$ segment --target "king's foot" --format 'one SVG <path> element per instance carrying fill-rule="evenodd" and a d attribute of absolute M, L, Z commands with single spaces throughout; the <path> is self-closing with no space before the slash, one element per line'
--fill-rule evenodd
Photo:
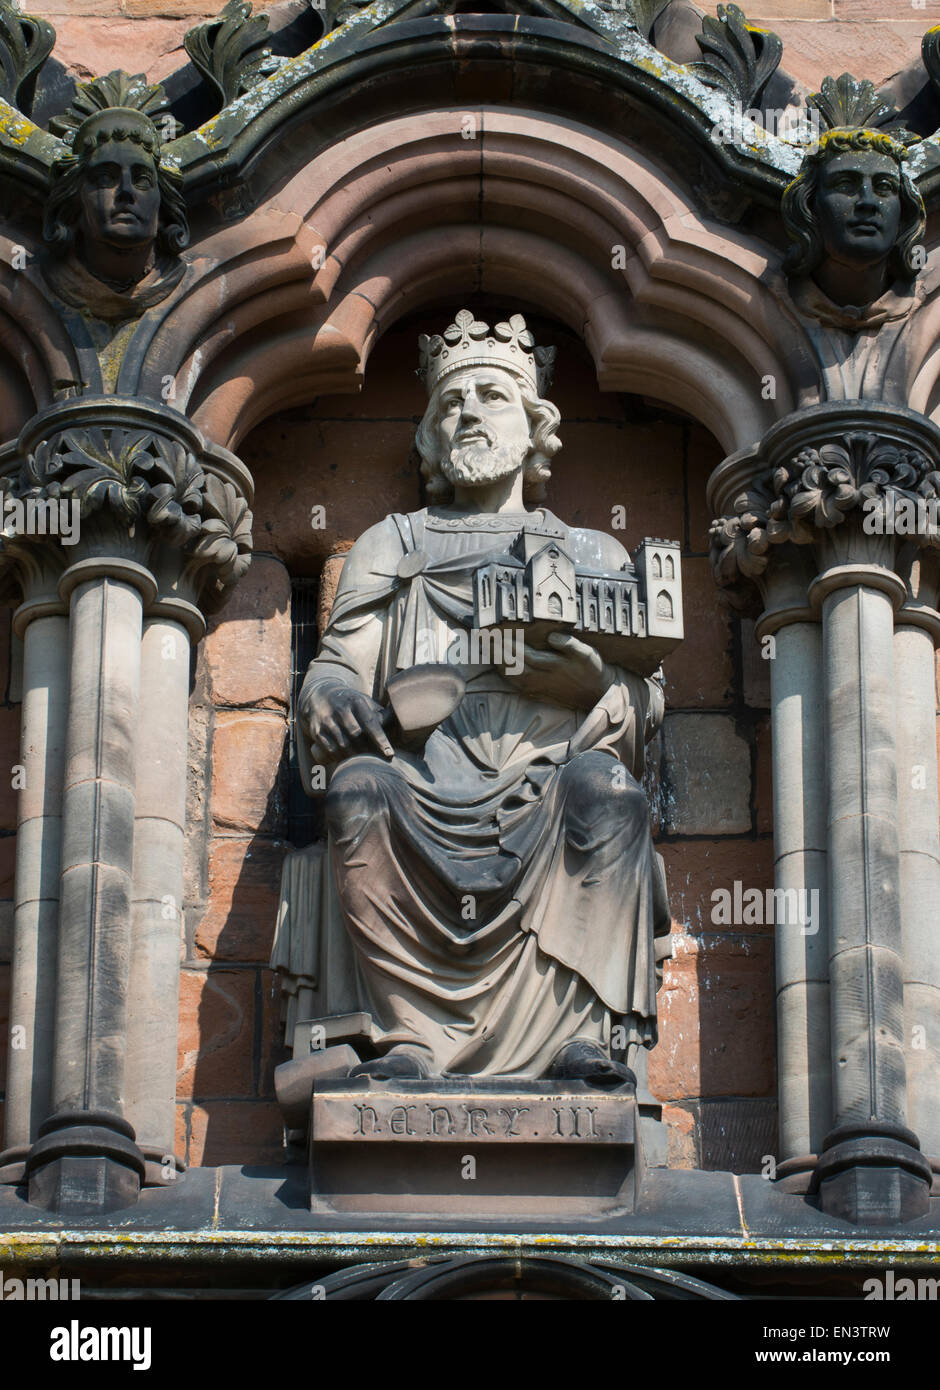
<path fill-rule="evenodd" d="M 549 1079 L 564 1080 L 580 1080 L 599 1088 L 610 1089 L 626 1084 L 636 1085 L 636 1076 L 626 1065 L 610 1058 L 599 1045 L 583 1041 L 574 1041 L 564 1046 L 556 1057 L 548 1073 Z"/>
<path fill-rule="evenodd" d="M 359 1064 L 351 1069 L 348 1075 L 350 1079 L 363 1076 L 376 1080 L 388 1080 L 400 1078 L 427 1078 L 431 1073 L 422 1058 L 415 1053 L 404 1049 L 393 1048 L 386 1055 Z"/>

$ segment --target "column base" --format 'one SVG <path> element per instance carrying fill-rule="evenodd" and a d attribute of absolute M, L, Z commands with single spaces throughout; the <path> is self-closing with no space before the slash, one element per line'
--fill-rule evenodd
<path fill-rule="evenodd" d="M 24 1181 L 25 1164 L 29 1151 L 29 1145 L 23 1146 L 13 1146 L 0 1153 L 0 1185 L 18 1185 Z"/>
<path fill-rule="evenodd" d="M 809 1190 L 819 1157 L 813 1153 L 792 1157 L 777 1164 L 774 1184 L 777 1189 L 788 1194 L 805 1195 Z"/>
<path fill-rule="evenodd" d="M 181 1173 L 186 1171 L 186 1164 L 173 1154 L 171 1148 L 163 1148 L 141 1143 L 140 1148 L 145 1160 L 145 1175 L 143 1185 L 147 1187 L 154 1186 L 164 1187 L 176 1180 Z"/>
<path fill-rule="evenodd" d="M 133 1128 L 119 1116 L 107 1111 L 66 1111 L 51 1117 L 40 1128 L 40 1136 L 31 1148 L 25 1164 L 25 1177 L 28 1183 L 28 1200 L 38 1207 L 73 1217 L 99 1214 L 131 1206 L 137 1201 L 145 1175 L 145 1158 L 136 1145 Z"/>
<path fill-rule="evenodd" d="M 809 1192 L 818 1196 L 819 1206 L 827 1215 L 858 1225 L 883 1225 L 907 1222 L 925 1215 L 929 1208 L 932 1174 L 930 1162 L 920 1151 L 916 1135 L 901 1126 L 870 1123 L 843 1126 L 831 1133 L 823 1144 L 821 1156 L 811 1179 Z"/>

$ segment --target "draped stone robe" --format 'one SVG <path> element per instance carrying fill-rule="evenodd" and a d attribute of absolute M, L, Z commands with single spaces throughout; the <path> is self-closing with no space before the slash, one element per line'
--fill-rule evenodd
<path fill-rule="evenodd" d="M 671 927 L 661 867 L 653 851 L 648 803 L 641 787 L 645 743 L 663 717 L 660 686 L 622 669 L 592 711 L 575 711 L 523 694 L 493 666 L 462 664 L 467 692 L 457 710 L 418 751 L 397 750 L 391 761 L 365 751 L 346 758 L 331 773 L 326 809 L 332 872 L 326 876 L 322 916 L 330 931 L 340 923 L 354 944 L 354 984 L 345 999 L 372 1017 L 380 1051 L 399 1043 L 420 1051 L 433 1074 L 543 1076 L 564 1043 L 579 1038 L 610 1046 L 612 1023 L 624 1022 L 627 1044 L 656 1041 L 655 939 Z M 435 508 L 389 517 L 363 534 L 347 557 L 327 630 L 300 697 L 342 681 L 384 703 L 388 677 L 415 664 L 446 659 L 455 638 L 466 640 L 475 568 L 505 553 L 525 521 L 556 527 L 575 563 L 597 570 L 618 570 L 629 556 L 611 536 L 565 527 L 551 513 L 483 516 Z M 300 733 L 300 763 L 309 787 L 311 765 L 329 760 Z"/>

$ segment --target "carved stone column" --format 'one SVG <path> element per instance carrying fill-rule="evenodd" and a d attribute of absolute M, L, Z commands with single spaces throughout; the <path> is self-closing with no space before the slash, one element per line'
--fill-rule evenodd
<path fill-rule="evenodd" d="M 822 637 L 818 616 L 809 604 L 807 556 L 796 546 L 781 546 L 759 582 L 765 607 L 755 630 L 760 642 L 772 637 L 770 674 L 775 858 L 775 884 L 798 908 L 775 927 L 780 1136 L 778 1176 L 799 1189 L 801 1175 L 809 1172 L 828 1128 L 831 1108 L 828 952 L 829 947 L 828 852 L 826 829 L 826 756 L 823 711 Z"/>
<path fill-rule="evenodd" d="M 68 400 L 36 417 L 22 433 L 7 487 L 27 505 L 61 497 L 81 508 L 80 535 L 69 549 L 52 537 L 43 542 L 65 558 L 56 598 L 68 611 L 68 679 L 61 663 L 56 673 L 55 707 L 66 709 L 53 1042 L 45 1016 L 42 1053 L 49 1075 L 33 1065 L 29 1149 L 23 1168 L 32 1202 L 74 1214 L 123 1206 L 134 1200 L 142 1181 L 167 1177 L 172 1151 L 190 639 L 205 630 L 198 602 L 214 602 L 248 565 L 250 542 L 250 477 L 233 455 L 207 446 L 190 424 L 170 410 L 112 397 Z M 18 1105 L 16 1132 L 8 1131 L 7 1175 L 15 1180 L 26 1132 Z M 29 994 L 30 936 L 17 922 L 16 952 L 23 995 Z M 51 951 L 46 934 L 42 959 L 48 969 Z"/>
<path fill-rule="evenodd" d="M 18 584 L 22 600 L 13 617 L 14 630 L 23 642 L 22 709 L 17 827 L 13 959 L 10 1017 L 12 1045 L 9 1050 L 5 1118 L 5 1151 L 0 1157 L 0 1181 L 17 1181 L 22 1175 L 25 1157 L 51 1107 L 61 836 L 61 808 L 68 693 L 68 619 L 57 587 L 66 551 L 4 535 L 3 550 L 10 562 L 9 580 Z"/>
<path fill-rule="evenodd" d="M 826 860 L 828 933 L 807 934 L 797 970 L 788 959 L 794 938 L 790 927 L 776 929 L 783 995 L 796 982 L 804 963 L 805 1035 L 799 1046 L 799 1028 L 781 1027 L 781 1132 L 789 1176 L 809 1162 L 789 1152 L 798 1134 L 818 1156 L 808 1188 L 827 1212 L 855 1222 L 907 1220 L 926 1211 L 931 1173 L 910 1124 L 905 1043 L 905 934 L 900 825 L 907 799 L 899 794 L 898 720 L 913 703 L 920 734 L 935 715 L 935 698 L 923 679 L 899 696 L 895 657 L 895 618 L 909 592 L 897 570 L 904 544 L 895 533 L 897 506 L 922 500 L 933 488 L 940 433 L 929 420 L 901 408 L 855 402 L 811 408 L 779 422 L 749 456 L 730 459 L 713 475 L 710 496 L 723 515 L 712 531 L 719 577 L 739 574 L 760 580 L 767 596 L 786 589 L 787 551 L 805 546 L 814 576 L 806 589 L 796 586 L 799 638 L 778 645 L 774 666 L 775 812 L 784 822 L 777 830 L 777 886 L 789 886 L 788 854 L 780 855 L 796 816 L 803 818 L 800 881 L 820 888 L 822 853 Z M 927 834 L 928 808 L 923 820 L 907 817 L 904 843 L 909 854 L 932 857 L 937 813 L 934 805 L 934 830 Z M 821 1006 L 826 974 L 828 978 L 830 1059 L 828 1087 L 813 1061 L 824 1035 Z M 791 1085 L 793 1067 L 808 1083 L 805 1094 Z M 808 631 L 815 615 L 821 626 L 821 647 Z M 795 698 L 799 716 L 788 720 L 786 704 Z M 761 625 L 764 633 L 774 623 L 772 606 Z M 936 539 L 926 532 L 916 540 L 927 547 Z M 936 960 L 940 945 L 932 943 L 926 953 Z"/>
<path fill-rule="evenodd" d="M 940 630 L 940 553 L 908 543 L 902 552 L 901 572 L 907 583 L 907 599 L 896 617 L 894 648 L 897 709 L 898 822 L 904 982 L 904 1031 L 908 1092 L 908 1125 L 915 1131 L 936 1172 L 940 1170 L 940 1109 L 937 1078 L 940 1074 L 940 953 L 938 949 L 935 905 L 940 903 L 940 797 L 938 793 L 936 655 Z"/>

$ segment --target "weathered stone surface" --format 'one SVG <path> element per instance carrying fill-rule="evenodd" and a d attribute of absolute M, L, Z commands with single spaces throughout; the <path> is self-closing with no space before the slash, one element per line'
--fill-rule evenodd
<path fill-rule="evenodd" d="M 773 843 L 769 836 L 761 839 L 729 839 L 665 841 L 656 845 L 665 863 L 670 906 L 674 923 L 693 935 L 714 931 L 727 932 L 729 927 L 712 921 L 716 900 L 713 895 L 718 889 L 732 893 L 736 880 L 746 889 L 755 888 L 762 890 L 773 886 Z M 747 933 L 772 934 L 772 925 L 743 925 L 739 928 Z"/>
<path fill-rule="evenodd" d="M 190 0 L 178 0 L 179 7 L 174 10 L 177 0 L 171 0 L 131 22 L 108 17 L 114 7 L 109 0 L 81 0 L 81 7 L 74 9 L 43 8 L 43 13 L 54 20 L 57 35 L 55 57 L 73 76 L 84 81 L 120 66 L 132 72 L 144 72 L 150 81 L 161 81 L 184 64 L 186 55 L 182 45 L 183 34 L 199 19 L 218 12 L 207 10 L 205 0 L 194 0 L 193 8 L 189 8 Z M 67 6 L 70 0 L 52 0 L 53 5 Z"/>
<path fill-rule="evenodd" d="M 940 20 L 940 3 L 936 0 L 918 0 L 916 5 L 909 0 L 906 5 L 903 0 L 899 4 L 894 0 L 833 0 L 833 17 L 840 21 L 894 21 L 908 17 L 904 12 L 909 9 L 911 18 L 922 25 L 926 29 Z"/>
<path fill-rule="evenodd" d="M 659 1099 L 672 1101 L 711 1096 L 769 1096 L 774 1092 L 772 941 L 756 936 L 709 935 L 698 938 L 673 934 L 674 959 L 667 962 L 659 997 L 660 1021 L 658 1046 L 650 1053 L 649 1088 Z"/>
<path fill-rule="evenodd" d="M 267 708 L 287 708 L 290 696 L 291 620 L 290 603 L 290 578 L 282 562 L 269 556 L 254 556 L 251 566 L 221 613 L 214 618 L 205 639 L 206 658 L 211 676 L 213 701 L 218 706 L 248 706 Z"/>
<path fill-rule="evenodd" d="M 663 733 L 664 755 L 664 828 L 672 833 L 717 835 L 741 833 L 751 829 L 750 798 L 750 750 L 745 740 L 737 733 L 733 719 L 723 715 L 687 713 L 666 714 Z"/>
<path fill-rule="evenodd" d="M 212 747 L 212 818 L 216 828 L 248 832 L 277 832 L 283 811 L 283 792 L 280 775 L 287 723 L 283 716 L 262 712 L 231 713 L 219 712 L 216 717 Z"/>
<path fill-rule="evenodd" d="M 263 1097 L 273 1097 L 275 1093 L 274 1080 L 274 1070 L 291 1056 L 290 1040 L 284 1040 L 281 1012 L 281 991 L 280 978 L 273 970 L 263 969 L 258 974 L 261 1022 L 260 1064 L 258 1070 L 257 1094 Z"/>
<path fill-rule="evenodd" d="M 282 842 L 256 839 L 214 839 L 209 847 L 209 874 L 210 894 L 206 911 L 195 930 L 196 957 L 217 960 L 266 961 L 269 956 L 279 901 L 278 886 L 282 861 L 288 846 Z"/>
<path fill-rule="evenodd" d="M 313 565 L 328 554 L 338 540 L 358 534 L 392 510 L 408 511 L 422 505 L 417 465 L 409 462 L 415 429 L 408 420 L 380 420 L 367 423 L 319 418 L 321 410 L 292 412 L 257 427 L 245 441 L 241 454 L 259 482 L 253 511 L 255 546 L 282 558 L 293 573 L 309 573 Z M 303 470 L 298 469 L 297 459 L 306 461 Z"/>
<path fill-rule="evenodd" d="M 922 38 L 931 21 L 920 14 L 909 20 L 900 17 L 899 12 L 906 13 L 906 8 L 901 2 L 892 15 L 883 15 L 880 23 L 855 22 L 855 0 L 845 0 L 846 7 L 854 11 L 837 24 L 798 19 L 773 22 L 772 27 L 784 43 L 783 68 L 814 91 L 818 89 L 824 77 L 846 71 L 862 73 L 877 85 L 919 58 Z M 890 0 L 874 0 L 885 6 Z"/>
<path fill-rule="evenodd" d="M 685 637 L 680 648 L 663 662 L 667 708 L 672 710 L 699 707 L 713 708 L 728 704 L 732 695 L 733 668 L 731 654 L 731 613 L 718 599 L 709 562 L 705 559 L 682 557 L 684 627 Z"/>
<path fill-rule="evenodd" d="M 702 1101 L 696 1108 L 701 1137 L 701 1167 L 707 1170 L 740 1173 L 764 1172 L 772 1176 L 777 1158 L 777 1106 L 773 1100 L 722 1100 Z"/>
<path fill-rule="evenodd" d="M 707 484 L 709 476 L 722 460 L 723 452 L 713 435 L 699 424 L 689 424 L 686 436 L 686 483 L 689 524 L 688 546 L 693 553 L 707 554 L 709 546 L 709 528 L 713 518 L 707 502 Z"/>
<path fill-rule="evenodd" d="M 667 1126 L 668 1140 L 668 1164 L 669 1168 L 692 1169 L 698 1167 L 696 1132 L 696 1117 L 691 1110 L 679 1105 L 664 1105 L 662 1119 Z"/>
<path fill-rule="evenodd" d="M 741 639 L 741 658 L 744 700 L 748 707 L 754 709 L 771 707 L 771 654 L 776 648 L 757 641 L 755 634 L 756 623 L 750 619 L 742 619 L 740 623 Z"/>
<path fill-rule="evenodd" d="M 15 830 L 17 821 L 17 805 L 18 793 L 13 786 L 14 768 L 19 765 L 20 749 L 20 725 L 21 719 L 19 706 L 8 707 L 0 705 L 0 830 Z"/>
<path fill-rule="evenodd" d="M 12 700 L 13 696 L 11 689 L 11 661 L 13 636 L 11 623 L 12 623 L 13 606 L 0 604 L 0 699 Z"/>
<path fill-rule="evenodd" d="M 612 532 L 631 553 L 646 535 L 682 541 L 685 525 L 681 427 L 655 422 L 647 425 L 622 423 L 614 421 L 589 422 L 564 420 L 559 432 L 564 445 L 555 465 L 547 499 L 548 506 L 570 524 Z M 656 466 L 645 479 L 641 497 L 636 490 L 637 469 L 642 460 L 655 456 Z M 587 413 L 583 397 L 575 407 L 580 415 Z M 616 508 L 626 513 L 622 527 Z M 584 478 L 590 472 L 591 487 L 585 488 Z M 597 404 L 591 404 L 590 415 L 597 414 Z"/>
<path fill-rule="evenodd" d="M 318 631 L 323 632 L 327 626 L 341 575 L 345 556 L 354 543 L 350 540 L 339 540 L 332 551 L 324 560 L 317 597 L 317 617 Z"/>
<path fill-rule="evenodd" d="M 14 877 L 16 846 L 16 836 L 0 836 L 0 900 L 12 899 L 14 890 Z"/>
<path fill-rule="evenodd" d="M 774 821 L 772 775 L 773 769 L 772 754 L 771 726 L 769 718 L 760 720 L 756 727 L 756 740 L 754 782 L 754 796 L 757 833 L 769 833 L 773 831 Z"/>
<path fill-rule="evenodd" d="M 0 1091 L 4 1090 L 6 1084 L 7 1054 L 9 1045 L 11 1020 L 9 1018 L 10 981 L 11 969 L 8 963 L 0 963 Z"/>
<path fill-rule="evenodd" d="M 635 1154 L 637 1114 L 633 1090 L 601 1092 L 584 1084 L 470 1079 L 381 1082 L 361 1079 L 321 1081 L 314 1086 L 311 1127 L 311 1207 L 315 1211 L 426 1213 L 473 1219 L 504 1216 L 597 1215 L 632 1204 L 644 1167 Z"/>
<path fill-rule="evenodd" d="M 764 25 L 779 19 L 832 19 L 832 0 L 764 0 L 760 15 L 748 16 L 752 23 Z"/>
<path fill-rule="evenodd" d="M 249 969 L 218 968 L 207 971 L 182 970 L 180 980 L 180 1014 L 177 1094 L 179 1098 L 226 1097 L 251 1097 L 255 1092 L 253 1068 L 254 1030 L 256 1007 L 257 971 Z"/>
<path fill-rule="evenodd" d="M 219 1166 L 225 1164 L 280 1164 L 284 1159 L 282 1119 L 276 1103 L 265 1101 L 216 1101 L 178 1107 L 177 1151 L 187 1155 L 187 1162 L 192 1166 Z"/>
<path fill-rule="evenodd" d="M 13 944 L 13 902 L 6 900 L 0 900 L 0 963 L 7 963 L 12 960 Z"/>

